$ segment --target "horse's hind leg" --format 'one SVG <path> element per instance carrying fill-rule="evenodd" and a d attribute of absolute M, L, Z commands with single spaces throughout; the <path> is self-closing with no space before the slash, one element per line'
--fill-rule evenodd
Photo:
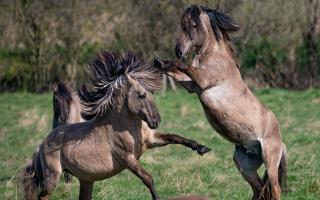
<path fill-rule="evenodd" d="M 281 191 L 278 179 L 278 168 L 280 161 L 282 153 L 282 145 L 281 140 L 277 140 L 269 139 L 270 140 L 265 140 L 261 143 L 265 165 L 267 173 L 267 185 L 269 181 L 269 183 L 271 187 L 271 199 L 276 200 L 280 200 Z M 268 187 L 268 185 L 265 186 Z"/>
<path fill-rule="evenodd" d="M 92 193 L 94 182 L 86 181 L 79 180 L 80 182 L 80 189 L 79 200 L 91 200 L 92 198 Z"/>
<path fill-rule="evenodd" d="M 42 173 L 43 180 L 41 180 L 40 185 L 41 190 L 38 196 L 38 199 L 43 200 L 48 200 L 51 194 L 58 183 L 59 182 L 62 171 L 60 160 L 59 152 L 54 152 L 51 154 L 47 153 L 46 155 L 45 150 L 41 149 L 40 150 L 40 157 L 41 161 Z"/>
<path fill-rule="evenodd" d="M 48 200 L 52 192 L 58 183 L 61 175 L 61 171 L 54 171 L 50 169 L 46 169 L 46 171 L 43 175 L 44 179 L 42 183 L 41 184 L 41 190 L 38 196 L 38 199 L 41 200 Z"/>
<path fill-rule="evenodd" d="M 152 199 L 155 200 L 159 200 L 159 198 L 156 191 L 154 186 L 154 182 L 152 176 L 147 173 L 140 165 L 137 159 L 132 155 L 128 155 L 125 159 L 127 166 L 127 168 L 142 180 L 143 182 L 148 188 L 152 196 Z"/>
<path fill-rule="evenodd" d="M 260 167 L 263 162 L 261 157 L 260 155 L 250 154 L 246 153 L 245 150 L 240 147 L 236 146 L 233 158 L 235 162 L 237 167 L 246 181 L 249 183 L 253 191 L 253 195 L 252 199 L 255 200 L 259 199 L 263 184 L 261 179 L 257 173 L 257 169 Z"/>
<path fill-rule="evenodd" d="M 180 144 L 197 151 L 199 153 L 197 154 L 203 155 L 211 150 L 211 149 L 201 144 L 200 144 L 196 141 L 182 137 L 178 135 L 174 134 L 166 134 L 158 132 L 155 133 L 150 135 L 148 139 L 148 148 L 153 148 L 163 146 L 170 144 Z"/>

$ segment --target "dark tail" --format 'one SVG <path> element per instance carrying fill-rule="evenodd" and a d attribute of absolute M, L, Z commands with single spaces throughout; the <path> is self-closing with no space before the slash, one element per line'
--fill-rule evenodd
<path fill-rule="evenodd" d="M 282 154 L 278 170 L 278 179 L 281 189 L 281 190 L 283 193 L 287 193 L 288 191 L 287 174 L 287 155 L 286 146 L 283 142 L 282 147 Z"/>
<path fill-rule="evenodd" d="M 34 154 L 32 158 L 28 163 L 23 169 L 20 174 L 19 177 L 20 186 L 24 194 L 24 199 L 27 200 L 32 200 L 36 199 L 36 195 L 38 191 L 40 184 L 41 181 L 42 183 L 42 172 L 40 159 L 38 149 Z"/>

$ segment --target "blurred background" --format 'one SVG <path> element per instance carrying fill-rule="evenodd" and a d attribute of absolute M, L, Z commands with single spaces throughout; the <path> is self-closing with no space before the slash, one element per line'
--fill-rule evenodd
<path fill-rule="evenodd" d="M 166 58 L 175 58 L 174 51 L 175 40 L 179 29 L 179 20 L 184 10 L 188 5 L 196 3 L 219 9 L 231 15 L 242 27 L 241 31 L 233 37 L 237 52 L 237 56 L 244 78 L 251 88 L 274 87 L 292 89 L 316 88 L 320 86 L 320 5 L 319 0 L 224 0 L 185 1 L 179 0 L 158 1 L 154 0 L 68 0 L 44 0 L 40 1 L 26 0 L 0 0 L 0 91 L 16 91 L 43 92 L 51 90 L 52 84 L 60 79 L 71 81 L 76 87 L 83 81 L 84 73 L 84 66 L 102 49 L 113 51 L 125 52 L 131 50 L 151 61 L 156 56 Z"/>
<path fill-rule="evenodd" d="M 242 27 L 241 31 L 231 37 L 237 50 L 236 55 L 242 75 L 257 97 L 275 113 L 280 123 L 283 139 L 287 146 L 289 155 L 288 173 L 289 185 L 289 193 L 281 197 L 285 200 L 319 200 L 320 194 L 320 48 L 320 0 L 219 0 L 192 1 L 188 0 L 53 0 L 0 0 L 0 170 L 0 199 L 8 200 L 19 199 L 21 195 L 16 184 L 16 176 L 35 150 L 52 129 L 52 85 L 60 79 L 70 81 L 74 87 L 80 86 L 86 76 L 85 67 L 102 49 L 124 53 L 130 50 L 150 61 L 155 57 L 175 59 L 174 48 L 179 29 L 180 18 L 185 8 L 191 4 L 197 3 L 221 10 L 231 15 Z M 169 88 L 162 95 L 156 94 L 155 97 L 162 119 L 160 130 L 165 132 L 176 133 L 195 140 L 213 149 L 208 155 L 201 157 L 178 145 L 173 145 L 145 152 L 139 161 L 148 172 L 153 175 L 161 199 L 190 194 L 206 195 L 213 199 L 228 200 L 232 199 L 243 200 L 251 198 L 251 190 L 235 167 L 232 157 L 234 149 L 233 145 L 214 132 L 204 116 L 202 107 L 196 95 L 191 95 L 182 89 L 173 90 Z M 93 199 L 129 200 L 149 199 L 150 195 L 146 187 L 130 171 L 125 171 L 116 177 L 95 183 Z M 72 183 L 67 185 L 61 180 L 55 191 L 51 200 L 77 199 L 79 184 L 74 178 Z M 262 176 L 265 167 L 261 167 L 258 172 Z M 167 79 L 172 87 L 174 82 Z"/>

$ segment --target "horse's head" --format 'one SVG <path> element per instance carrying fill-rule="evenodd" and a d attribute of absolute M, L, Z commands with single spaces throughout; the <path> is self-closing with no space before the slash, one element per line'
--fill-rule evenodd
<path fill-rule="evenodd" d="M 129 75 L 127 77 L 131 87 L 129 89 L 127 95 L 127 102 L 128 108 L 133 114 L 137 115 L 148 124 L 149 127 L 153 129 L 157 128 L 159 125 L 161 120 L 160 115 L 155 103 L 154 98 L 151 92 L 146 89 L 141 85 L 139 81 L 136 80 Z"/>
<path fill-rule="evenodd" d="M 53 124 L 53 128 L 57 128 L 56 127 L 61 125 L 65 125 L 68 119 L 70 108 L 70 104 L 72 100 L 71 92 L 66 84 L 62 82 L 59 82 L 55 87 L 54 85 L 53 104 L 54 117 Z"/>
<path fill-rule="evenodd" d="M 233 22 L 231 18 L 223 13 L 209 8 L 198 5 L 192 5 L 186 9 L 182 17 L 181 22 L 181 27 L 182 31 L 177 41 L 175 51 L 178 58 L 187 58 L 190 53 L 194 48 L 198 54 L 202 49 L 211 43 L 215 44 L 219 44 L 220 40 L 228 41 L 229 39 L 228 33 L 235 32 L 239 30 L 239 26 Z"/>
<path fill-rule="evenodd" d="M 161 74 L 156 68 L 130 52 L 123 56 L 116 53 L 102 52 L 89 66 L 88 70 L 90 78 L 88 82 L 84 84 L 82 88 L 79 89 L 79 95 L 83 109 L 81 115 L 88 120 L 98 117 L 103 117 L 105 113 L 112 109 L 117 109 L 121 111 L 122 108 L 128 109 L 130 113 L 134 114 L 146 122 L 150 128 L 158 128 L 160 121 L 160 116 L 155 104 L 152 94 L 152 92 L 159 90 L 161 88 L 162 78 Z"/>

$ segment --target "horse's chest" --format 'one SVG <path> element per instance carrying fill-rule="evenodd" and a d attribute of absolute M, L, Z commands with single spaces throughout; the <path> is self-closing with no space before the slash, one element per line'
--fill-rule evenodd
<path fill-rule="evenodd" d="M 247 121 L 242 118 L 246 111 L 241 107 L 237 101 L 236 96 L 233 91 L 231 87 L 227 85 L 220 85 L 209 89 L 203 92 L 199 97 L 203 107 L 206 116 L 210 124 L 218 133 L 231 142 L 241 144 L 241 142 L 250 138 L 250 134 L 254 132 L 253 126 L 246 122 Z"/>

